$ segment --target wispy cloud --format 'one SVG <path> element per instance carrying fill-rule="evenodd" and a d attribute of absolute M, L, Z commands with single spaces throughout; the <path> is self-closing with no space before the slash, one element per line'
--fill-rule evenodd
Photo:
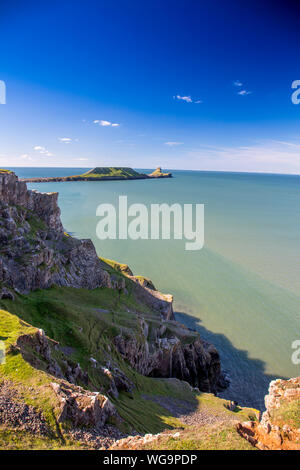
<path fill-rule="evenodd" d="M 235 87 L 239 88 L 239 91 L 237 91 L 238 96 L 239 95 L 244 96 L 248 95 L 252 93 L 251 91 L 247 91 L 245 88 L 241 89 L 240 88 L 243 87 L 243 83 L 241 81 L 237 80 L 233 82 L 234 87 Z"/>
<path fill-rule="evenodd" d="M 192 103 L 193 102 L 191 96 L 185 96 L 177 95 L 173 97 L 175 99 L 182 100 L 188 103 Z"/>
<path fill-rule="evenodd" d="M 70 138 L 65 137 L 57 139 L 62 143 L 70 144 L 69 143 L 73 140 Z"/>
<path fill-rule="evenodd" d="M 223 171 L 240 171 L 259 172 L 282 173 L 289 173 L 300 174 L 300 142 L 288 141 L 266 140 L 243 146 L 217 147 L 204 147 L 187 151 L 186 156 L 192 164 L 190 168 L 197 169 Z"/>
<path fill-rule="evenodd" d="M 35 146 L 34 149 L 37 153 L 38 152 L 43 155 L 48 156 L 53 156 L 53 154 L 47 150 L 44 146 Z"/>
<path fill-rule="evenodd" d="M 118 123 L 113 123 L 109 121 L 105 120 L 93 120 L 94 124 L 97 124 L 104 127 L 110 127 L 108 126 L 114 127 L 118 127 L 121 125 Z"/>
<path fill-rule="evenodd" d="M 195 100 L 194 101 L 190 95 L 183 96 L 181 95 L 175 95 L 174 94 L 173 99 L 177 100 L 181 100 L 186 102 L 188 103 L 192 103 L 199 104 L 203 102 L 203 101 L 199 99 Z"/>
<path fill-rule="evenodd" d="M 251 91 L 249 91 L 242 89 L 244 90 L 240 90 L 238 93 L 238 95 L 242 95 L 243 96 L 251 94 Z"/>
<path fill-rule="evenodd" d="M 176 146 L 183 145 L 183 142 L 171 141 L 167 141 L 169 142 L 166 142 L 163 144 L 171 147 Z"/>

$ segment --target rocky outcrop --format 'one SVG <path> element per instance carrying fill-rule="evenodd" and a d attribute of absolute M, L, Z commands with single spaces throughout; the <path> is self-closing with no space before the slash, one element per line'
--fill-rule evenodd
<path fill-rule="evenodd" d="M 48 288 L 53 285 L 79 287 L 92 289 L 101 286 L 111 287 L 110 276 L 102 268 L 93 244 L 90 240 L 78 240 L 65 234 L 60 218 L 60 210 L 57 204 L 58 193 L 41 193 L 27 190 L 26 184 L 19 181 L 14 173 L 0 174 L 0 283 L 13 288 L 22 294 L 40 288 Z"/>
<path fill-rule="evenodd" d="M 13 206 L 20 206 L 23 208 L 31 211 L 45 223 L 49 228 L 59 232 L 63 232 L 63 229 L 60 218 L 60 210 L 57 203 L 58 197 L 58 193 L 39 193 L 35 191 L 28 190 L 25 182 L 19 181 L 17 176 L 12 171 L 7 173 L 0 173 L 0 201 L 2 205 Z M 13 228 L 13 220 L 10 220 L 12 215 L 8 209 L 4 214 Z"/>
<path fill-rule="evenodd" d="M 151 178 L 171 178 L 172 176 L 172 174 L 170 173 L 166 173 L 162 172 L 162 171 L 161 167 L 157 167 L 155 171 L 148 175 Z"/>
<path fill-rule="evenodd" d="M 84 389 L 67 383 L 62 382 L 60 383 L 51 383 L 51 386 L 59 401 L 60 405 L 60 413 L 58 418 L 58 422 L 69 422 L 75 427 L 79 426 L 90 427 L 98 426 L 99 427 L 103 426 L 110 417 L 118 415 L 114 406 L 107 397 L 97 392 L 91 392 Z"/>
<path fill-rule="evenodd" d="M 265 398 L 266 411 L 263 414 L 260 422 L 255 421 L 240 423 L 237 426 L 238 432 L 250 442 L 254 446 L 262 450 L 300 450 L 300 377 L 287 380 L 282 380 L 278 379 L 270 383 L 269 393 Z"/>
<path fill-rule="evenodd" d="M 139 435 L 133 436 L 129 436 L 125 438 L 117 440 L 113 445 L 109 447 L 109 450 L 138 450 L 141 446 L 146 445 L 152 444 L 159 439 L 159 438 L 163 433 L 159 433 L 154 435 L 152 434 L 146 434 L 143 436 Z M 168 435 L 176 438 L 180 436 L 179 432 Z"/>
<path fill-rule="evenodd" d="M 134 336 L 129 337 L 120 335 L 114 338 L 114 344 L 117 349 L 123 358 L 127 360 L 132 367 L 144 375 L 159 378 L 176 378 L 183 380 L 205 392 L 210 392 L 215 393 L 223 387 L 224 383 L 221 371 L 220 357 L 216 349 L 211 345 L 202 341 L 198 335 L 187 337 L 184 343 L 179 337 L 174 334 L 168 337 L 164 336 L 166 325 L 162 325 L 155 329 L 151 324 L 151 330 L 152 338 L 148 338 L 149 325 L 143 319 L 142 324 L 143 337 L 138 339 Z M 172 328 L 176 333 L 176 326 L 178 329 L 178 333 L 182 334 L 184 329 L 174 321 L 172 323 Z M 188 329 L 184 332 L 188 335 Z"/>

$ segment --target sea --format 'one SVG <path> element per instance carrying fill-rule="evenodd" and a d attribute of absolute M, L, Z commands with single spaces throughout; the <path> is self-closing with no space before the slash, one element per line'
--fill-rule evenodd
<path fill-rule="evenodd" d="M 35 183 L 28 184 L 28 188 L 46 192 L 59 191 L 59 202 L 64 229 L 76 237 L 93 239 L 98 255 L 128 264 L 134 273 L 149 277 L 160 291 L 174 295 L 174 307 L 176 319 L 193 329 L 198 330 L 203 339 L 214 344 L 220 353 L 223 369 L 229 374 L 231 381 L 229 388 L 220 394 L 225 398 L 235 400 L 241 405 L 263 409 L 269 382 L 275 378 L 288 378 L 300 375 L 300 365 L 293 361 L 293 343 L 300 339 L 300 176 L 292 175 L 191 171 L 171 170 L 174 178 L 124 181 Z M 116 239 L 98 240 L 95 230 L 99 221 L 96 211 L 99 204 L 108 203 L 118 207 L 118 197 L 128 196 L 128 204 L 141 203 L 150 208 L 151 204 L 204 204 L 205 236 L 204 248 L 197 251 L 189 251 L 185 249 L 186 240 L 120 240 Z M 11 168 L 20 177 L 65 176 L 84 173 L 88 168 Z"/>

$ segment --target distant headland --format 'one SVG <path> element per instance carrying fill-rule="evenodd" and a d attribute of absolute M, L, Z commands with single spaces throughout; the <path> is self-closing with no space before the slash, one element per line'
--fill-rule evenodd
<path fill-rule="evenodd" d="M 57 182 L 80 181 L 84 181 L 127 180 L 145 179 L 158 178 L 168 178 L 172 177 L 172 173 L 164 173 L 160 167 L 150 174 L 139 173 L 131 168 L 123 167 L 96 167 L 80 175 L 76 175 L 60 177 L 46 177 L 24 178 L 19 181 L 24 181 L 29 183 L 34 182 Z"/>

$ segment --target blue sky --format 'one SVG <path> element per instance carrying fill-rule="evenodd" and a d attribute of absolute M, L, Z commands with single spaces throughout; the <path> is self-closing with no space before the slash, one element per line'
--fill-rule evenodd
<path fill-rule="evenodd" d="M 0 105 L 0 166 L 132 166 L 136 168 L 153 168 L 160 165 L 166 168 L 233 171 L 300 173 L 300 106 L 291 102 L 292 82 L 300 78 L 299 44 L 300 34 L 300 11 L 296 2 L 265 1 L 259 2 L 184 0 L 180 1 L 156 0 L 142 2 L 133 0 L 117 0 L 110 2 L 86 0 L 32 1 L 2 0 L 0 7 L 0 79 L 6 83 L 6 105 Z"/>

